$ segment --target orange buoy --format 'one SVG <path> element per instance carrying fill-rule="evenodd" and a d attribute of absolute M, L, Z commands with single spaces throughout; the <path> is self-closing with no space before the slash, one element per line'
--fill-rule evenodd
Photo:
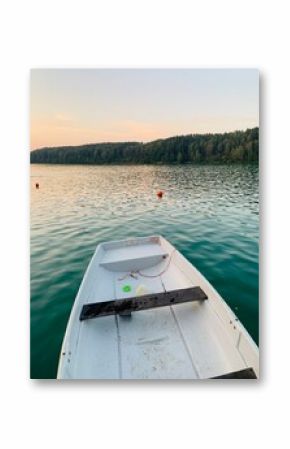
<path fill-rule="evenodd" d="M 158 198 L 162 198 L 164 194 L 164 192 L 160 190 L 158 191 L 157 192 L 157 196 Z"/>
<path fill-rule="evenodd" d="M 39 189 L 39 183 L 36 183 L 35 185 L 36 189 Z"/>

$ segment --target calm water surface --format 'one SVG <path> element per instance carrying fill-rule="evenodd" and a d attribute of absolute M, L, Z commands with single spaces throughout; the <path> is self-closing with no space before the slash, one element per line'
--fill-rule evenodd
<path fill-rule="evenodd" d="M 31 165 L 31 378 L 55 378 L 61 345 L 70 311 L 82 278 L 97 244 L 103 241 L 128 237 L 161 234 L 180 250 L 209 280 L 235 312 L 254 339 L 258 342 L 258 252 L 259 226 L 258 167 L 237 165 L 218 166 L 95 166 Z M 167 192 L 162 200 L 157 199 L 155 191 L 161 188 Z M 34 189 L 37 181 L 40 185 L 40 190 Z"/>

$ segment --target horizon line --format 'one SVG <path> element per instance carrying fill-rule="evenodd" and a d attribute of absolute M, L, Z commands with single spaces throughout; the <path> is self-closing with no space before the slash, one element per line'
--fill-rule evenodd
<path fill-rule="evenodd" d="M 69 144 L 65 145 L 61 145 L 47 146 L 35 148 L 31 148 L 29 152 L 36 151 L 46 149 L 62 148 L 71 147 L 80 147 L 88 145 L 114 144 L 129 143 L 140 144 L 144 145 L 158 141 L 165 140 L 178 137 L 193 136 L 219 135 L 229 134 L 237 132 L 243 132 L 257 128 L 259 128 L 259 124 L 253 127 L 242 129 L 236 129 L 231 131 L 217 132 L 192 133 L 190 133 L 173 135 L 168 137 L 161 137 L 153 140 L 145 141 L 128 140 L 112 141 L 87 142 L 85 143 L 74 145 Z"/>

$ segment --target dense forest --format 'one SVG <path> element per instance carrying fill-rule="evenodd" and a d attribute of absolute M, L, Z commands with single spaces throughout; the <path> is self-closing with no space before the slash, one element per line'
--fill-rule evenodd
<path fill-rule="evenodd" d="M 45 148 L 35 150 L 31 152 L 30 159 L 32 163 L 75 164 L 118 164 L 122 163 L 143 164 L 210 163 L 257 162 L 259 158 L 259 129 L 258 127 L 244 131 L 238 131 L 220 134 L 195 134 L 156 140 L 148 143 L 133 142 L 88 144 L 79 146 L 72 146 Z"/>

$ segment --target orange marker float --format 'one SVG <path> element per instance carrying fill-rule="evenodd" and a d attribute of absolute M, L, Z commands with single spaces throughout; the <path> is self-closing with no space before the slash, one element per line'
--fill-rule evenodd
<path fill-rule="evenodd" d="M 157 194 L 156 192 L 158 198 L 162 198 L 164 194 L 164 192 L 160 190 L 158 192 L 157 190 Z"/>

